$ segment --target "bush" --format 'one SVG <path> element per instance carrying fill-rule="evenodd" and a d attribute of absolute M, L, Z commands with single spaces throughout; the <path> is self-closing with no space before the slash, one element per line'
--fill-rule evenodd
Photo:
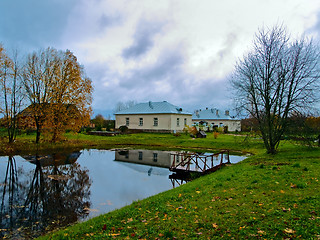
<path fill-rule="evenodd" d="M 119 129 L 121 132 L 122 133 L 124 133 L 128 131 L 128 127 L 126 126 L 120 126 Z"/>
<path fill-rule="evenodd" d="M 188 130 L 189 134 L 195 136 L 198 132 L 196 128 L 197 127 L 191 126 L 193 127 L 189 127 Z"/>
<path fill-rule="evenodd" d="M 219 132 L 214 132 L 213 135 L 214 135 L 214 139 L 217 139 L 218 135 L 219 137 Z"/>

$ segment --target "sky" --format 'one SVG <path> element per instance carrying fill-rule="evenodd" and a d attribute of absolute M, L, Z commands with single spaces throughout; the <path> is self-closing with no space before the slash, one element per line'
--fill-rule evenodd
<path fill-rule="evenodd" d="M 191 112 L 206 107 L 232 110 L 233 104 L 229 80 L 236 63 L 251 47 L 256 32 L 263 27 L 268 28 L 280 23 L 286 26 L 292 37 L 296 38 L 302 35 L 313 38 L 320 43 L 320 0 L 314 0 L 165 0 L 158 1 L 152 0 L 0 0 L 0 41 L 7 50 L 17 49 L 25 54 L 49 47 L 53 47 L 60 50 L 71 50 L 83 66 L 94 87 L 92 107 L 95 114 L 112 115 L 117 103 L 132 101 L 138 102 L 159 101 L 167 101 Z"/>

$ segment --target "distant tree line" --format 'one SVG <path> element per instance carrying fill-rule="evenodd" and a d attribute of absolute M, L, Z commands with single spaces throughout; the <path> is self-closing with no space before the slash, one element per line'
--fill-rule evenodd
<path fill-rule="evenodd" d="M 283 138 L 298 140 L 302 140 L 308 143 L 318 139 L 320 132 L 320 117 L 311 116 L 307 116 L 300 113 L 296 113 L 289 117 L 286 130 L 283 135 Z M 241 120 L 241 131 L 246 132 L 250 132 L 254 134 L 260 134 L 259 124 L 255 118 L 246 118 Z"/>
<path fill-rule="evenodd" d="M 97 114 L 92 120 L 91 118 L 91 123 L 94 125 L 90 128 L 92 128 L 99 131 L 103 130 L 108 131 L 113 130 L 115 127 L 115 120 L 107 119 L 105 119 L 101 114 Z M 90 130 L 89 128 L 88 130 Z"/>
<path fill-rule="evenodd" d="M 52 141 L 58 141 L 66 130 L 78 131 L 84 125 L 89 125 L 91 110 L 92 93 L 93 89 L 91 80 L 85 74 L 84 68 L 78 61 L 75 55 L 69 50 L 63 51 L 52 48 L 42 49 L 29 54 L 24 58 L 20 58 L 17 50 L 10 56 L 1 44 L 0 47 L 0 112 L 2 119 L 2 124 L 8 129 L 9 143 L 14 141 L 19 127 L 33 127 L 36 131 L 36 143 L 40 142 L 41 133 L 45 132 L 50 134 Z"/>

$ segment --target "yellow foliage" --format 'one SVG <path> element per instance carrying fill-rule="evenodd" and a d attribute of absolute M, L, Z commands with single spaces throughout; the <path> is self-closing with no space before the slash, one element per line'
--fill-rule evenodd
<path fill-rule="evenodd" d="M 214 135 L 214 139 L 217 139 L 220 133 L 218 132 L 214 132 L 213 135 Z"/>

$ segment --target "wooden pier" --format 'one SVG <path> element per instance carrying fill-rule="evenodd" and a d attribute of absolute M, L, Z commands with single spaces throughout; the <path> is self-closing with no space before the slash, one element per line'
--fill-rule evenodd
<path fill-rule="evenodd" d="M 173 186 L 175 182 L 180 185 L 185 181 L 186 182 L 191 180 L 202 175 L 208 174 L 216 171 L 227 164 L 230 164 L 230 158 L 228 150 L 224 150 L 217 153 L 211 154 L 187 153 L 171 153 L 172 160 L 172 164 L 170 168 L 169 167 L 170 171 L 175 172 L 168 177 L 171 179 Z"/>

